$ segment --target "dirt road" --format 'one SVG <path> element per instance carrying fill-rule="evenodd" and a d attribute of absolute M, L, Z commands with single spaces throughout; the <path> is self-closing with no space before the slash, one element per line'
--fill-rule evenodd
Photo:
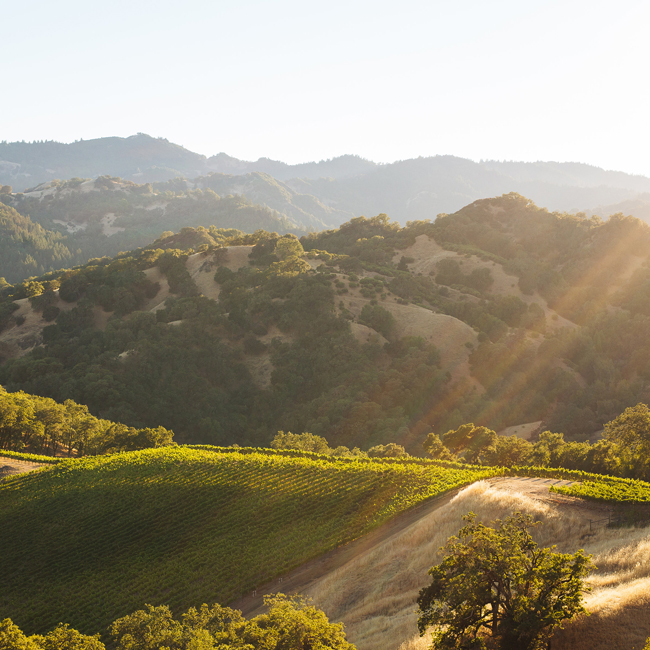
<path fill-rule="evenodd" d="M 46 465 L 42 463 L 37 463 L 29 461 L 19 460 L 11 458 L 0 456 L 0 480 L 13 475 L 33 471 L 45 467 Z"/>

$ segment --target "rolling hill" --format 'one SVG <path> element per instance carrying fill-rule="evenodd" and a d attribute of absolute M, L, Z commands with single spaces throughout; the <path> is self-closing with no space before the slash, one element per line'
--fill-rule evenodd
<path fill-rule="evenodd" d="M 162 138 L 153 138 L 145 134 L 138 134 L 127 138 L 109 137 L 64 144 L 52 141 L 0 143 L 0 183 L 14 186 L 20 190 L 56 179 L 68 179 L 76 177 L 95 177 L 107 174 L 147 182 L 166 180 L 181 175 L 197 175 L 204 170 L 206 157 L 191 152 Z"/>
<path fill-rule="evenodd" d="M 338 445 L 365 447 L 396 441 L 415 451 L 432 427 L 443 432 L 471 421 L 497 430 L 534 421 L 571 439 L 589 438 L 627 407 L 648 399 L 650 309 L 647 298 L 650 228 L 634 218 L 597 219 L 547 212 L 517 194 L 479 201 L 434 223 L 416 222 L 403 229 L 383 216 L 355 219 L 335 230 L 296 237 L 187 228 L 148 247 L 4 289 L 4 331 L 0 333 L 0 382 L 11 388 L 87 404 L 95 415 L 139 427 L 164 425 L 185 442 L 267 444 L 277 430 L 312 431 Z"/>
<path fill-rule="evenodd" d="M 94 257 L 112 256 L 122 251 L 149 244 L 165 232 L 177 231 L 186 226 L 236 230 L 250 233 L 260 229 L 274 232 L 304 234 L 307 227 L 272 209 L 256 204 L 241 194 L 218 196 L 206 181 L 205 190 L 179 182 L 140 185 L 117 178 L 104 176 L 94 180 L 74 179 L 70 181 L 42 183 L 26 193 L 0 194 L 0 207 L 3 255 L 0 259 L 0 277 L 4 276 L 12 283 L 49 271 L 84 263 Z M 296 215 L 308 217 L 297 208 Z"/>
<path fill-rule="evenodd" d="M 370 531 L 394 515 L 430 497 L 492 474 L 492 469 L 448 469 L 429 463 L 390 463 L 386 461 L 334 460 L 262 450 L 211 450 L 169 448 L 62 462 L 41 471 L 11 477 L 0 482 L 0 519 L 2 530 L 12 529 L 12 536 L 0 536 L 0 570 L 3 576 L 0 610 L 28 633 L 47 631 L 64 620 L 84 633 L 104 632 L 109 622 L 149 603 L 167 603 L 175 611 L 205 602 L 226 604 L 295 566 Z"/>
<path fill-rule="evenodd" d="M 63 620 L 82 632 L 105 634 L 108 623 L 147 604 L 168 604 L 175 614 L 201 602 L 231 604 L 249 614 L 258 613 L 263 594 L 292 589 L 311 597 L 333 620 L 344 620 L 350 640 L 361 650 L 382 646 L 395 650 L 415 634 L 414 599 L 441 544 L 458 529 L 463 514 L 474 510 L 484 522 L 517 510 L 531 513 L 545 524 L 535 532 L 539 542 L 547 544 L 560 540 L 562 551 L 570 552 L 587 542 L 587 549 L 599 554 L 599 571 L 591 578 L 597 628 L 590 633 L 591 642 L 611 638 L 613 624 L 635 615 L 638 623 L 620 638 L 647 633 L 647 601 L 639 591 L 648 582 L 647 531 L 610 531 L 600 523 L 594 532 L 589 519 L 603 519 L 604 507 L 548 493 L 549 480 L 504 479 L 490 487 L 482 480 L 502 473 L 502 469 L 439 464 L 433 461 L 334 458 L 315 454 L 263 449 L 170 447 L 66 461 L 0 481 L 0 524 L 13 534 L 0 537 L 0 568 L 3 576 L 0 609 L 27 633 L 48 631 Z M 631 610 L 608 611 L 602 604 L 609 598 L 617 598 Z M 562 635 L 571 640 L 573 627 L 580 628 L 580 620 Z M 649 484 L 635 483 L 649 494 Z"/>

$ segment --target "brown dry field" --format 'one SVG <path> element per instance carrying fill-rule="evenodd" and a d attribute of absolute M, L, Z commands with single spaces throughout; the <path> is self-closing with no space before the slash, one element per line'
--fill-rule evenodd
<path fill-rule="evenodd" d="M 508 437 L 511 436 L 516 436 L 525 440 L 528 440 L 535 431 L 540 428 L 542 420 L 533 422 L 510 426 L 498 432 L 499 435 Z"/>
<path fill-rule="evenodd" d="M 453 380 L 468 379 L 479 391 L 484 389 L 470 377 L 469 356 L 471 351 L 465 344 L 471 344 L 474 348 L 478 343 L 477 333 L 469 325 L 451 316 L 434 312 L 428 309 L 412 304 L 399 304 L 395 296 L 388 294 L 385 300 L 379 301 L 379 305 L 391 313 L 396 321 L 395 335 L 400 338 L 406 336 L 418 336 L 437 347 L 441 355 L 441 367 L 450 372 Z M 364 306 L 372 301 L 362 295 L 359 287 L 350 288 L 346 283 L 348 293 L 335 297 L 337 304 L 342 302 L 344 306 L 357 321 Z M 379 336 L 370 329 L 357 323 L 353 323 L 353 333 L 360 342 L 367 342 L 369 335 Z M 345 274 L 338 274 L 339 279 L 345 281 Z M 378 341 L 383 342 L 383 336 Z"/>

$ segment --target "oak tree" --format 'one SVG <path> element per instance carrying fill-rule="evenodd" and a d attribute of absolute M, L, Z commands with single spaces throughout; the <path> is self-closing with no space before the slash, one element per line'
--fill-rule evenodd
<path fill-rule="evenodd" d="M 464 516 L 465 525 L 456 536 L 450 538 L 443 549 L 444 560 L 428 572 L 433 581 L 419 593 L 418 603 L 420 611 L 418 624 L 421 635 L 432 627 L 433 648 L 441 650 L 470 650 L 488 649 L 511 650 L 539 650 L 548 646 L 554 630 L 578 614 L 586 613 L 581 595 L 588 589 L 583 582 L 591 567 L 591 559 L 580 550 L 573 554 L 558 553 L 552 548 L 540 548 L 530 535 L 530 529 L 538 524 L 531 516 L 518 513 L 494 522 L 489 526 L 476 522 L 474 513 Z"/>

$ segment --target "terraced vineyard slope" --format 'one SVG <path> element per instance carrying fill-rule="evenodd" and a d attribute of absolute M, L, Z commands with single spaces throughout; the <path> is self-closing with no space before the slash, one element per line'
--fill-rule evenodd
<path fill-rule="evenodd" d="M 163 448 L 62 462 L 49 469 L 0 481 L 0 551 L 0 611 L 28 633 L 44 632 L 63 621 L 86 633 L 104 632 L 111 621 L 147 604 L 167 604 L 177 612 L 204 601 L 225 604 L 304 561 L 366 533 L 395 514 L 437 494 L 494 474 L 500 470 L 443 468 L 431 463 L 318 459 L 271 452 L 215 451 L 187 448 Z"/>

